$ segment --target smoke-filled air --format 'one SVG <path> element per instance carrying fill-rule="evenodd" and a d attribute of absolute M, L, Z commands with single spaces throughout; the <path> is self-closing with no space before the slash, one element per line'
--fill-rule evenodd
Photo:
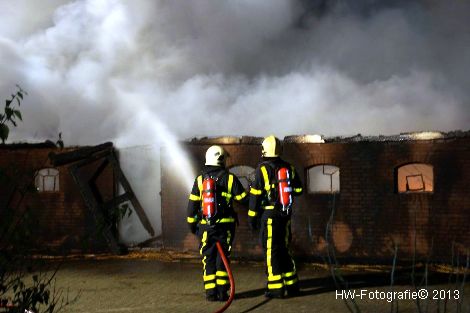
<path fill-rule="evenodd" d="M 179 140 L 197 136 L 232 135 L 264 135 L 273 133 L 279 136 L 310 133 L 330 135 L 371 134 L 394 134 L 406 131 L 467 129 L 470 124 L 470 30 L 470 2 L 458 0 L 436 1 L 408 1 L 340 0 L 334 1 L 266 0 L 234 1 L 202 0 L 191 1 L 109 0 L 72 1 L 58 0 L 41 1 L 27 0 L 10 1 L 2 0 L 0 4 L 0 94 L 7 98 L 18 82 L 29 94 L 22 108 L 25 122 L 13 131 L 10 140 L 55 139 L 61 131 L 66 144 L 94 144 L 110 139 L 119 145 L 147 144 L 156 140 L 153 123 L 159 124 Z"/>
<path fill-rule="evenodd" d="M 363 134 L 368 135 L 384 135 L 412 131 L 470 129 L 470 1 L 454 0 L 334 0 L 189 0 L 84 0 L 72 1 L 0 0 L 0 94 L 5 100 L 20 85 L 28 94 L 21 106 L 24 121 L 12 130 L 9 141 L 29 141 L 56 140 L 60 132 L 66 145 L 92 145 L 111 140 L 120 148 L 142 145 L 169 145 L 176 140 L 205 136 L 236 135 L 269 135 L 322 134 L 327 136 Z"/>

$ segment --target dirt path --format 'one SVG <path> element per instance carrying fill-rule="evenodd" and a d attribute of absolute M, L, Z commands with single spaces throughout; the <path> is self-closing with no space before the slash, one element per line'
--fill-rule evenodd
<path fill-rule="evenodd" d="M 67 307 L 65 312 L 81 313 L 116 312 L 143 313 L 148 312 L 213 312 L 223 304 L 219 303 L 209 303 L 205 301 L 201 279 L 201 267 L 198 263 L 188 262 L 164 262 L 153 260 L 138 260 L 117 259 L 113 260 L 95 260 L 67 261 L 58 273 L 57 282 L 58 286 L 69 290 L 71 296 L 80 292 L 79 300 Z M 312 267 L 302 267 L 299 272 L 302 282 L 302 295 L 294 298 L 269 300 L 263 297 L 265 280 L 263 267 L 259 264 L 233 264 L 233 270 L 236 281 L 237 298 L 226 312 L 326 312 L 349 312 L 344 301 L 336 297 L 336 291 L 324 287 L 330 284 L 328 273 L 324 270 Z M 355 291 L 367 290 L 366 297 L 355 299 L 360 312 L 391 312 L 391 303 L 386 300 L 369 299 L 370 292 L 389 292 L 391 287 L 367 287 L 363 286 Z M 442 313 L 444 301 L 431 300 L 419 302 L 423 313 L 427 305 L 428 312 L 436 312 L 438 304 Z M 416 302 L 412 300 L 399 300 L 399 312 L 418 312 Z M 466 296 L 461 312 L 470 312 L 470 287 L 468 283 L 465 290 Z M 447 312 L 456 312 L 456 300 L 449 300 L 447 304 Z M 410 286 L 396 286 L 394 290 L 403 292 L 410 290 Z M 444 289 L 445 285 L 436 285 L 431 288 Z"/>

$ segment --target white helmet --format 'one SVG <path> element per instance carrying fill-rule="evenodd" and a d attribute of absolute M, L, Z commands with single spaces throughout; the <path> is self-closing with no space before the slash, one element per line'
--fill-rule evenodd
<path fill-rule="evenodd" d="M 217 145 L 214 145 L 207 149 L 205 156 L 205 161 L 206 159 L 205 165 L 218 166 L 225 166 L 225 159 L 226 153 L 222 147 Z"/>
<path fill-rule="evenodd" d="M 281 151 L 281 145 L 280 140 L 273 135 L 270 135 L 263 140 L 262 145 L 262 156 L 265 157 L 277 157 L 280 155 Z"/>

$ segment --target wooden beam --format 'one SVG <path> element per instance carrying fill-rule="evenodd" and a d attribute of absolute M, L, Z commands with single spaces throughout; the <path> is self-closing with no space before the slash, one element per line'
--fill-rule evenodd
<path fill-rule="evenodd" d="M 49 158 L 54 166 L 58 166 L 67 164 L 89 158 L 95 154 L 102 151 L 107 150 L 109 152 L 112 150 L 113 146 L 112 142 L 108 142 L 91 147 L 80 148 L 76 150 L 68 152 L 57 154 L 53 152 L 49 153 Z"/>
<path fill-rule="evenodd" d="M 117 254 L 121 254 L 121 251 L 117 241 L 111 230 L 111 226 L 106 220 L 103 214 L 100 210 L 99 206 L 93 195 L 93 194 L 88 185 L 81 180 L 78 173 L 79 169 L 76 165 L 72 165 L 69 167 L 69 171 L 73 179 L 79 188 L 79 190 L 86 205 L 91 212 L 97 224 L 102 227 L 102 233 L 112 253 Z"/>
<path fill-rule="evenodd" d="M 134 195 L 130 200 L 138 217 L 142 224 L 149 234 L 153 237 L 156 234 L 143 208 L 138 200 L 135 195 L 127 179 L 121 169 L 118 162 L 113 152 L 107 157 L 115 172 L 119 182 L 127 193 Z"/>
<path fill-rule="evenodd" d="M 106 159 L 103 160 L 103 161 L 96 170 L 95 172 L 90 179 L 91 184 L 92 183 L 95 183 L 97 179 L 102 173 L 106 167 L 109 163 L 110 162 Z"/>

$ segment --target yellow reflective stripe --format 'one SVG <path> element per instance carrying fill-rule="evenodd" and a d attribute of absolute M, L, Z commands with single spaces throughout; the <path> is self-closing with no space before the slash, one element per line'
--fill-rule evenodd
<path fill-rule="evenodd" d="M 235 195 L 235 200 L 239 200 L 238 201 L 242 199 L 246 196 L 246 192 L 242 192 L 242 193 L 236 196 Z"/>
<path fill-rule="evenodd" d="M 187 217 L 187 222 L 189 223 L 193 223 L 197 222 L 197 219 L 193 217 Z"/>
<path fill-rule="evenodd" d="M 208 283 L 210 284 L 205 284 L 205 288 L 206 290 L 208 289 L 212 289 L 216 287 L 216 284 L 214 283 Z"/>
<path fill-rule="evenodd" d="M 216 223 L 226 223 L 235 222 L 235 219 L 233 218 L 223 218 L 218 220 L 217 219 Z"/>
<path fill-rule="evenodd" d="M 265 190 L 268 191 L 270 190 L 269 178 L 268 177 L 267 170 L 265 166 L 262 166 L 261 169 L 265 185 Z"/>
<path fill-rule="evenodd" d="M 231 194 L 233 182 L 233 175 L 231 174 L 229 174 L 228 183 L 228 187 L 227 189 L 229 194 Z"/>
<path fill-rule="evenodd" d="M 282 276 L 280 275 L 274 275 L 272 276 L 268 276 L 268 281 L 274 281 L 282 279 Z"/>
<path fill-rule="evenodd" d="M 217 276 L 222 277 L 228 277 L 228 273 L 224 271 L 217 271 L 216 274 Z"/>
<path fill-rule="evenodd" d="M 268 277 L 273 275 L 273 271 L 271 259 L 272 247 L 272 219 L 270 218 L 268 218 L 267 223 L 267 259 Z"/>
<path fill-rule="evenodd" d="M 291 277 L 297 274 L 295 273 L 297 272 L 286 272 L 288 273 L 284 273 L 281 275 L 285 278 Z"/>
<path fill-rule="evenodd" d="M 274 208 L 274 206 L 265 206 L 264 209 L 269 210 L 275 209 Z"/>
<path fill-rule="evenodd" d="M 295 284 L 298 280 L 298 278 L 295 278 L 295 279 L 287 281 L 284 282 L 285 285 L 291 285 Z"/>
<path fill-rule="evenodd" d="M 213 280 L 216 278 L 216 275 L 214 274 L 210 275 L 207 275 L 203 276 L 204 281 L 208 281 Z"/>
<path fill-rule="evenodd" d="M 274 284 L 268 284 L 268 289 L 279 289 L 283 288 L 283 283 L 278 283 Z"/>
<path fill-rule="evenodd" d="M 298 193 L 302 192 L 303 189 L 301 188 L 294 188 L 294 190 L 293 188 L 294 192 Z"/>
<path fill-rule="evenodd" d="M 199 196 L 201 200 L 202 197 L 203 183 L 202 179 L 202 175 L 199 175 L 197 178 L 198 188 L 200 193 Z"/>
<path fill-rule="evenodd" d="M 232 196 L 230 193 L 222 192 L 221 195 L 226 198 L 227 201 L 229 201 Z"/>
<path fill-rule="evenodd" d="M 252 186 L 250 189 L 250 193 L 254 195 L 261 195 L 262 193 L 262 191 L 254 188 Z"/>
<path fill-rule="evenodd" d="M 231 234 L 230 230 L 227 230 L 227 241 L 228 249 L 229 253 L 231 250 L 231 246 L 230 241 L 231 243 L 231 238 L 232 234 Z M 219 272 L 220 271 L 216 272 L 219 273 Z"/>
<path fill-rule="evenodd" d="M 227 280 L 217 279 L 216 281 L 217 285 L 224 285 L 229 284 L 229 281 Z"/>
<path fill-rule="evenodd" d="M 200 197 L 196 195 L 190 194 L 189 199 L 189 200 L 194 201 L 200 201 L 201 199 Z"/>
<path fill-rule="evenodd" d="M 229 218 L 224 218 L 216 220 L 216 223 L 228 223 L 235 222 L 235 219 L 231 217 Z M 207 224 L 207 221 L 202 219 L 201 224 Z"/>
<path fill-rule="evenodd" d="M 257 212 L 250 210 L 248 212 L 248 216 L 253 217 L 257 216 L 259 214 Z"/>
<path fill-rule="evenodd" d="M 206 276 L 206 256 L 204 256 L 202 260 L 203 266 L 203 275 Z"/>
<path fill-rule="evenodd" d="M 207 238 L 207 231 L 204 231 L 201 241 L 202 241 L 202 245 L 200 250 L 200 254 L 202 255 L 202 251 L 206 244 Z M 204 257 L 203 259 L 204 269 L 204 273 L 205 271 L 205 258 L 207 257 Z"/>

